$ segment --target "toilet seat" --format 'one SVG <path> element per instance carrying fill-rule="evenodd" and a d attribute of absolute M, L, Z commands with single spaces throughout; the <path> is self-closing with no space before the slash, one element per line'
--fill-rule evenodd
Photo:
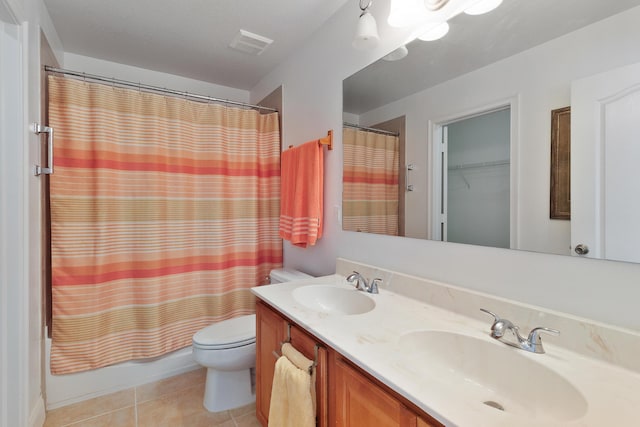
<path fill-rule="evenodd" d="M 210 350 L 221 350 L 241 347 L 254 344 L 256 340 L 256 318 L 254 314 L 237 317 L 219 322 L 204 328 L 193 335 L 193 346 L 201 349 Z"/>

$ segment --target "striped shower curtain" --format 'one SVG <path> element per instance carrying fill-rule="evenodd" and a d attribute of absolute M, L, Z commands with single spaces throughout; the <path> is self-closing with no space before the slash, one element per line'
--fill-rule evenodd
<path fill-rule="evenodd" d="M 277 113 L 262 115 L 255 111 L 202 103 L 59 77 L 49 76 L 49 123 L 55 130 L 55 174 L 51 176 L 52 334 L 51 372 L 58 375 L 98 368 L 127 360 L 154 357 L 190 345 L 194 332 L 215 322 L 254 311 L 254 300 L 248 288 L 258 285 L 271 269 L 282 264 L 282 240 L 278 237 L 280 144 Z"/>
<path fill-rule="evenodd" d="M 398 178 L 399 168 L 399 137 L 345 127 L 343 133 L 344 158 L 343 163 L 343 229 L 353 231 L 391 235 L 398 235 L 399 225 L 399 182 Z"/>

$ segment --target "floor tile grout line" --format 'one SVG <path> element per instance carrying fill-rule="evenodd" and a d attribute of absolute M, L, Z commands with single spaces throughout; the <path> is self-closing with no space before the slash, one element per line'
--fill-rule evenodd
<path fill-rule="evenodd" d="M 123 407 L 110 410 L 97 414 L 89 416 L 85 418 L 79 419 L 62 425 L 59 427 L 72 427 L 81 423 L 106 415 L 126 409 L 131 407 L 135 407 L 135 405 L 128 405 Z"/>
<path fill-rule="evenodd" d="M 146 403 L 143 398 L 146 391 L 139 386 L 135 386 L 128 389 L 129 393 L 133 392 L 133 399 L 123 406 L 119 408 L 113 408 L 99 414 L 87 415 L 81 419 L 77 419 L 66 423 L 60 427 L 71 427 L 85 425 L 82 423 L 89 422 L 102 416 L 104 416 L 127 409 L 133 409 L 133 427 L 141 426 L 140 421 L 139 405 Z M 230 427 L 238 427 L 245 424 L 245 416 L 250 412 L 244 413 L 234 413 L 231 411 L 226 411 L 231 421 Z M 202 383 L 190 382 L 181 385 L 178 389 L 173 391 L 179 393 L 185 390 L 197 387 L 202 392 L 206 383 L 203 379 Z M 150 400 L 162 399 L 164 395 L 160 395 Z M 137 396 L 139 392 L 142 396 Z"/>

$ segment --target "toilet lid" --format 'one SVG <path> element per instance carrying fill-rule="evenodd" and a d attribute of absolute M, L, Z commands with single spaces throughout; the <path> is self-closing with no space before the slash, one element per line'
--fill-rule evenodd
<path fill-rule="evenodd" d="M 256 334 L 256 319 L 255 314 L 249 315 L 241 316 L 215 323 L 198 331 L 193 337 L 193 343 L 199 347 L 216 348 L 230 348 L 243 346 L 255 342 Z"/>

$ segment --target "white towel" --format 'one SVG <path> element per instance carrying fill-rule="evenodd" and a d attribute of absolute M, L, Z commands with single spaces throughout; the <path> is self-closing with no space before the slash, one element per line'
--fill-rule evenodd
<path fill-rule="evenodd" d="M 315 387 L 308 369 L 312 362 L 307 359 L 288 343 L 283 345 L 283 355 L 276 362 L 271 397 L 268 427 L 315 427 Z M 303 368 L 301 369 L 293 362 L 301 363 Z M 292 357 L 293 363 L 287 356 Z"/>

